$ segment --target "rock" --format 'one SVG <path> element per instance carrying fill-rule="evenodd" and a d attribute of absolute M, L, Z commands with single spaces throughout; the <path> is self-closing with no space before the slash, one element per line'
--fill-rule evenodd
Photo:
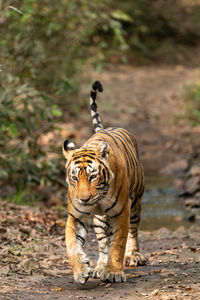
<path fill-rule="evenodd" d="M 200 192 L 199 190 L 196 194 L 195 192 L 195 198 L 199 200 L 200 200 Z"/>
<path fill-rule="evenodd" d="M 179 189 L 183 187 L 184 180 L 176 178 L 176 180 L 175 178 L 172 184 L 175 189 Z"/>
<path fill-rule="evenodd" d="M 162 174 L 171 175 L 176 174 L 180 174 L 185 172 L 189 168 L 189 164 L 187 160 L 186 159 L 183 159 L 179 160 L 169 164 L 163 169 L 161 171 Z"/>
<path fill-rule="evenodd" d="M 190 178 L 186 181 L 185 185 L 185 189 L 186 193 L 190 194 L 194 194 L 196 192 L 200 189 L 200 177 L 198 176 L 194 176 Z"/>
<path fill-rule="evenodd" d="M 189 171 L 189 175 L 191 176 L 195 176 L 199 175 L 200 177 L 200 166 L 198 165 L 194 165 L 194 167 L 193 165 Z"/>
<path fill-rule="evenodd" d="M 179 233 L 184 233 L 185 231 L 185 227 L 183 226 L 179 226 L 175 231 L 175 232 L 181 234 Z"/>
<path fill-rule="evenodd" d="M 189 220 L 187 221 L 194 222 L 195 222 L 196 218 L 196 215 L 194 214 L 190 214 L 192 215 L 189 215 L 187 219 Z"/>
<path fill-rule="evenodd" d="M 200 206 L 200 198 L 199 200 L 195 198 L 190 198 L 184 201 L 184 205 L 191 208 L 199 208 Z"/>

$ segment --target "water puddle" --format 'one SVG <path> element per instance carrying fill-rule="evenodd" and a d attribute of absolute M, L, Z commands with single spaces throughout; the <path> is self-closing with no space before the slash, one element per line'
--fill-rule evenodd
<path fill-rule="evenodd" d="M 142 211 L 140 229 L 145 230 L 151 231 L 159 229 L 161 227 L 166 227 L 171 230 L 174 230 L 180 226 L 189 227 L 191 223 L 188 222 L 186 218 L 187 213 L 183 206 L 181 199 L 177 197 L 176 191 L 172 186 L 172 178 L 170 178 L 159 174 L 152 176 L 145 176 L 146 186 L 143 198 L 142 205 Z"/>

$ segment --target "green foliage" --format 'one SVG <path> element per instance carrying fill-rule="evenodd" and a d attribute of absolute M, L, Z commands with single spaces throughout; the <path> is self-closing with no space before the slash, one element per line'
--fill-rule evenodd
<path fill-rule="evenodd" d="M 48 146 L 48 152 L 44 150 L 39 141 L 42 135 L 54 130 L 55 122 L 63 116 L 63 110 L 67 110 L 74 115 L 80 115 L 79 101 L 73 101 L 79 89 L 76 81 L 80 80 L 80 75 L 87 61 L 94 64 L 105 59 L 102 51 L 110 47 L 112 41 L 113 47 L 126 48 L 126 43 L 123 37 L 123 30 L 120 21 L 130 17 L 118 10 L 112 18 L 110 11 L 114 10 L 106 0 L 82 1 L 46 1 L 24 0 L 15 2 L 15 6 L 10 6 L 8 1 L 4 1 L 0 17 L 0 51 L 1 55 L 0 90 L 0 166 L 0 185 L 9 185 L 16 186 L 16 193 L 10 195 L 10 200 L 19 203 L 24 203 L 40 196 L 37 192 L 37 186 L 64 184 L 61 178 L 63 167 L 59 158 L 60 149 L 61 145 Z M 53 159 L 47 153 L 56 153 L 58 157 Z"/>
<path fill-rule="evenodd" d="M 183 117 L 187 118 L 189 121 L 191 126 L 196 126 L 200 124 L 200 83 L 197 83 L 187 86 L 184 87 L 184 97 L 186 110 L 184 115 Z"/>
<path fill-rule="evenodd" d="M 61 113 L 57 106 L 53 102 L 51 98 L 33 88 L 27 84 L 20 84 L 20 79 L 17 77 L 13 77 L 9 74 L 2 73 L 1 77 L 0 86 L 1 99 L 0 102 L 0 118 L 1 122 L 0 129 L 0 163 L 1 167 L 0 174 L 0 181 L 9 181 L 19 186 L 34 183 L 40 184 L 41 179 L 45 176 L 47 181 L 52 175 L 52 170 L 55 173 L 56 166 L 47 159 L 45 159 L 45 154 L 38 142 L 38 140 L 42 133 L 48 132 L 54 128 L 55 117 L 59 117 Z"/>
<path fill-rule="evenodd" d="M 190 12 L 177 2 L 171 6 L 171 1 L 159 0 L 152 1 L 148 0 L 124 1 L 90 0 L 64 0 L 58 1 L 40 0 L 3 1 L 0 0 L 0 167 L 0 185 L 3 186 L 9 183 L 17 187 L 17 194 L 11 199 L 26 199 L 37 191 L 36 187 L 43 185 L 63 184 L 60 175 L 62 169 L 59 157 L 52 159 L 39 143 L 42 134 L 53 131 L 57 120 L 62 121 L 63 115 L 69 115 L 80 116 L 84 104 L 80 104 L 76 99 L 79 91 L 79 83 L 83 78 L 82 73 L 87 74 L 89 64 L 97 70 L 101 70 L 103 63 L 108 60 L 110 54 L 117 54 L 121 62 L 126 61 L 126 51 L 133 51 L 141 56 L 150 58 L 163 49 L 168 55 L 168 50 L 171 46 L 170 39 L 177 42 L 184 41 L 190 44 L 191 38 L 199 37 L 199 23 L 200 9 L 198 5 L 192 6 Z M 199 109 L 196 105 L 192 112 L 194 120 L 199 120 Z M 53 146 L 47 151 L 59 154 L 60 145 Z M 181 22 L 188 17 L 190 22 Z M 165 45 L 162 49 L 163 41 Z M 125 54 L 121 55 L 123 50 Z"/>
<path fill-rule="evenodd" d="M 0 39 L 1 43 L 5 43 L 2 47 L 2 55 L 5 60 L 7 58 L 14 63 L 17 74 L 24 80 L 31 78 L 39 89 L 47 88 L 52 92 L 60 93 L 59 87 L 60 81 L 67 81 L 76 71 L 80 71 L 87 59 L 95 62 L 96 59 L 105 59 L 101 49 L 108 48 L 112 41 L 112 46 L 116 47 L 120 46 L 125 47 L 125 42 L 121 25 L 121 20 L 130 18 L 119 10 L 113 15 L 109 13 L 113 11 L 111 4 L 107 0 L 81 1 L 77 0 L 73 1 L 52 1 L 44 0 L 40 1 L 24 0 L 19 3 L 23 16 L 21 17 L 14 11 L 8 10 L 6 14 L 7 17 L 1 27 Z M 117 13 L 118 19 L 115 18 Z"/>
<path fill-rule="evenodd" d="M 193 1 L 177 1 L 155 0 L 154 1 L 148 0 L 124 1 L 119 0 L 115 2 L 120 9 L 128 15 L 128 18 L 120 18 L 122 27 L 125 32 L 125 40 L 131 50 L 133 50 L 139 57 L 156 58 L 161 57 L 165 59 L 167 55 L 169 57 L 175 54 L 182 45 L 193 45 L 198 44 L 200 33 L 200 3 Z"/>

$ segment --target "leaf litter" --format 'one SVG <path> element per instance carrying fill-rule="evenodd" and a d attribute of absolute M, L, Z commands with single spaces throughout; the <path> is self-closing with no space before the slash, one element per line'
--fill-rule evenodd
<path fill-rule="evenodd" d="M 187 230 L 177 230 L 173 232 L 166 229 L 159 230 L 152 232 L 140 232 L 141 249 L 148 259 L 147 265 L 134 268 L 125 268 L 125 272 L 127 277 L 127 282 L 122 284 L 101 283 L 98 279 L 89 279 L 85 286 L 81 288 L 77 288 L 74 282 L 71 267 L 66 257 L 66 253 L 64 237 L 64 229 L 67 213 L 65 209 L 48 209 L 40 207 L 36 207 L 20 206 L 5 202 L 1 202 L 0 217 L 0 299 L 8 299 L 5 297 L 10 297 L 14 299 L 37 299 L 39 298 L 50 299 L 59 294 L 60 299 L 74 298 L 99 299 L 110 299 L 112 298 L 119 299 L 137 299 L 169 299 L 200 299 L 199 273 L 200 269 L 200 247 L 199 236 L 200 228 L 198 227 Z M 86 242 L 86 251 L 93 262 L 97 260 L 97 243 L 92 229 Z"/>

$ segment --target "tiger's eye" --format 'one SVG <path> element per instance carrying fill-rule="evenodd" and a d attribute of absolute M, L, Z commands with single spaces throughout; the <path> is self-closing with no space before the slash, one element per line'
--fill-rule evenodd
<path fill-rule="evenodd" d="M 78 180 L 76 176 L 71 176 L 71 178 L 72 180 L 77 182 Z"/>
<path fill-rule="evenodd" d="M 97 175 L 91 175 L 90 178 L 90 180 L 96 179 L 97 177 Z"/>

